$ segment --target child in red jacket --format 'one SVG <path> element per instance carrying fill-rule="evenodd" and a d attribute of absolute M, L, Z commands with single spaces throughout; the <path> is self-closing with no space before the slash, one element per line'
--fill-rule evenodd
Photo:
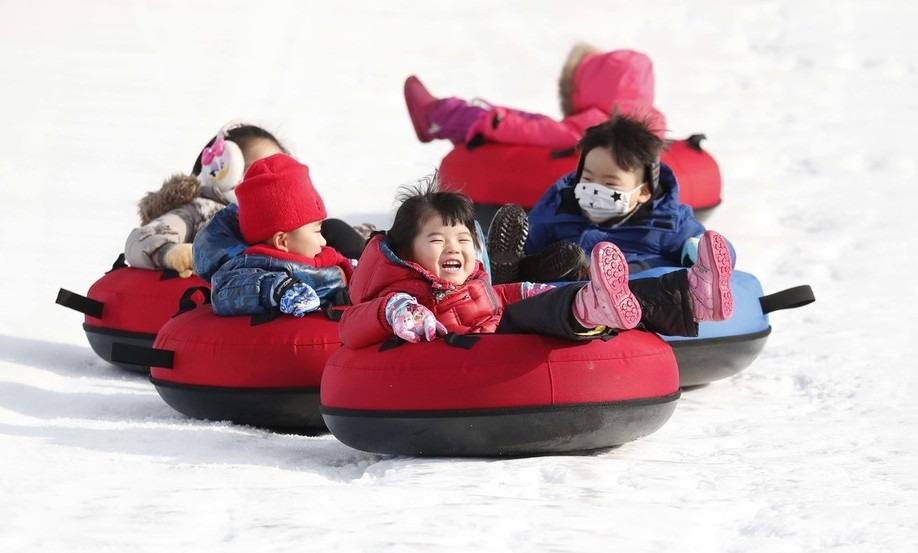
<path fill-rule="evenodd" d="M 699 321 L 724 320 L 732 315 L 733 299 L 730 287 L 731 259 L 722 236 L 713 232 L 705 233 L 699 252 L 699 260 L 693 268 L 651 278 L 628 281 L 628 264 L 617 246 L 607 242 L 598 244 L 591 252 L 591 281 L 558 287 L 524 282 L 492 286 L 475 254 L 481 249 L 474 223 L 474 206 L 470 199 L 459 193 L 438 191 L 434 180 L 425 188 L 406 193 L 390 230 L 384 235 L 376 235 L 365 248 L 350 284 L 350 295 L 353 306 L 345 312 L 338 329 L 344 346 L 358 348 L 385 341 L 394 335 L 411 342 L 429 341 L 447 333 L 539 333 L 578 341 L 643 324 L 646 329 L 669 335 L 697 336 Z"/>
<path fill-rule="evenodd" d="M 603 53 L 582 42 L 573 48 L 562 70 L 559 89 L 563 118 L 559 121 L 545 115 L 453 97 L 439 99 L 430 94 L 417 77 L 411 76 L 405 82 L 404 93 L 409 114 L 419 140 L 426 142 L 436 139 L 448 139 L 457 144 L 465 143 L 471 146 L 483 142 L 538 146 L 563 151 L 574 148 L 586 129 L 607 120 L 614 113 L 637 117 L 651 122 L 654 131 L 662 138 L 666 125 L 665 117 L 654 107 L 654 77 L 651 59 L 647 55 L 633 50 L 619 50 Z"/>

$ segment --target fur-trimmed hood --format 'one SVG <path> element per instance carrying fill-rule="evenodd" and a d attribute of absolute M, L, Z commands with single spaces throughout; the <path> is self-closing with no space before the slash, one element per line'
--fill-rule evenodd
<path fill-rule="evenodd" d="M 617 105 L 628 111 L 634 108 L 653 108 L 655 84 L 652 63 L 648 55 L 632 50 L 618 50 L 602 53 L 595 47 L 586 43 L 576 43 L 564 63 L 559 81 L 559 93 L 562 113 L 567 117 L 594 107 L 606 113 L 612 113 Z"/>
<path fill-rule="evenodd" d="M 196 177 L 184 174 L 174 174 L 164 181 L 159 191 L 148 192 L 138 203 L 138 211 L 141 218 L 141 226 L 145 225 L 165 214 L 189 203 L 198 197 L 206 198 L 225 205 L 229 203 L 217 193 L 213 186 L 206 185 L 202 186 Z"/>

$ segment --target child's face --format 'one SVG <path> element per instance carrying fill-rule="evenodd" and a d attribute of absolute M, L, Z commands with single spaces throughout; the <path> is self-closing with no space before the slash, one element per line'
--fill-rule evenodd
<path fill-rule="evenodd" d="M 612 190 L 620 192 L 628 192 L 642 188 L 630 195 L 629 212 L 635 208 L 638 203 L 644 203 L 651 198 L 650 188 L 642 183 L 644 168 L 639 168 L 633 171 L 629 171 L 622 168 L 617 164 L 610 151 L 606 148 L 597 147 L 589 151 L 585 158 L 581 182 L 589 182 L 602 185 Z"/>
<path fill-rule="evenodd" d="M 447 226 L 439 215 L 433 215 L 426 220 L 411 245 L 412 260 L 425 269 L 441 279 L 454 284 L 461 285 L 467 280 L 476 266 L 477 260 L 472 232 L 464 225 Z"/>
<path fill-rule="evenodd" d="M 286 251 L 308 257 L 314 257 L 320 253 L 322 248 L 327 243 L 321 232 L 321 221 L 316 221 L 305 225 L 287 233 L 285 243 Z"/>

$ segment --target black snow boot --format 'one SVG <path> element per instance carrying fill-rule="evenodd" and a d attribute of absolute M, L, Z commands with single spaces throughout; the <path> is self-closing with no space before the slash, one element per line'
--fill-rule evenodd
<path fill-rule="evenodd" d="M 528 234 L 528 218 L 524 209 L 516 204 L 506 204 L 496 211 L 488 230 L 488 254 L 490 262 L 492 284 L 499 284 L 520 281 L 520 261 L 522 257 L 523 247 Z"/>
<path fill-rule="evenodd" d="M 579 245 L 564 241 L 556 241 L 537 254 L 523 257 L 520 263 L 520 272 L 519 277 L 521 281 L 536 282 L 548 282 L 585 280 L 589 278 L 585 253 Z"/>

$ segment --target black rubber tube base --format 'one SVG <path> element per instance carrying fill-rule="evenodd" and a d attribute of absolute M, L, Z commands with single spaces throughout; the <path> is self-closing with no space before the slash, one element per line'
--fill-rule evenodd
<path fill-rule="evenodd" d="M 192 418 L 215 421 L 229 421 L 236 424 L 247 425 L 283 432 L 312 435 L 328 432 L 319 410 L 319 388 L 228 388 L 179 384 L 150 378 L 163 400 L 176 411 Z"/>
<path fill-rule="evenodd" d="M 322 407 L 322 413 L 329 430 L 344 444 L 363 451 L 393 455 L 468 457 L 516 456 L 571 453 L 615 447 L 650 434 L 657 430 L 671 417 L 681 392 L 669 396 L 635 401 L 536 407 L 449 411 L 362 411 Z"/>

